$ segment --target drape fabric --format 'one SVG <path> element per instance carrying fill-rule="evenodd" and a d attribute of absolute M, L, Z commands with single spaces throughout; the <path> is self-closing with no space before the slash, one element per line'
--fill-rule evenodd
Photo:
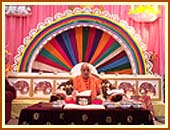
<path fill-rule="evenodd" d="M 142 22 L 136 22 L 130 18 L 129 19 L 128 13 L 130 6 L 128 5 L 104 5 L 102 9 L 107 10 L 112 14 L 117 14 L 120 18 L 120 19 L 124 20 L 128 22 L 129 26 L 133 26 L 136 32 L 137 33 L 141 36 L 142 40 L 146 45 L 148 51 L 153 51 L 159 56 L 153 62 L 154 67 L 153 68 L 153 72 L 156 73 L 163 75 L 165 72 L 165 10 L 164 5 L 160 6 L 161 12 L 161 17 L 155 21 L 150 23 Z M 31 5 L 31 9 L 32 15 L 31 15 L 24 17 L 9 16 L 5 16 L 5 48 L 9 50 L 12 54 L 9 57 L 9 61 L 12 65 L 13 64 L 15 55 L 17 54 L 17 48 L 23 43 L 23 39 L 28 35 L 31 29 L 36 28 L 37 24 L 40 22 L 44 22 L 44 20 L 48 17 L 54 17 L 55 14 L 60 12 L 63 13 L 67 8 L 68 10 L 68 5 Z M 82 58 L 88 60 L 94 51 L 95 50 L 90 50 L 92 44 L 90 44 L 93 37 L 99 37 L 95 39 L 102 38 L 106 38 L 102 40 L 108 40 L 109 42 L 109 37 L 106 37 L 102 36 L 99 30 L 95 30 L 95 31 L 99 31 L 97 36 L 93 35 L 96 33 L 87 34 L 91 36 L 91 40 L 89 37 L 88 41 L 82 41 L 82 37 L 81 36 L 86 36 L 88 31 L 89 32 L 93 32 L 92 31 L 80 30 L 83 28 L 76 28 L 76 30 L 71 32 L 71 29 L 68 35 L 63 33 L 61 35 L 64 37 L 71 36 L 71 40 L 69 39 L 64 39 L 66 40 L 70 40 L 66 42 L 69 43 L 73 43 L 76 39 L 76 41 L 80 41 L 79 44 L 73 46 L 73 50 L 69 50 L 70 55 L 73 63 L 74 64 Z M 65 64 L 59 69 L 65 69 L 65 70 L 69 69 L 71 62 L 67 58 L 66 57 L 62 63 L 66 63 L 68 67 L 64 67 Z M 75 39 L 73 36 L 75 32 L 79 33 L 77 32 L 84 33 L 79 36 L 78 38 L 78 35 Z M 64 53 L 58 53 L 63 50 L 59 47 L 56 56 L 62 56 L 60 55 Z M 83 50 L 78 50 L 74 53 L 74 48 L 77 48 L 76 47 L 80 48 Z M 52 62 L 59 62 L 57 61 L 50 61 L 50 64 L 55 64 Z M 71 48 L 68 46 L 72 44 L 68 44 L 67 43 L 66 48 Z M 85 48 L 89 48 L 88 52 L 84 53 L 85 50 L 88 50 Z M 91 63 L 92 62 L 96 59 L 91 59 Z M 80 42 L 85 42 L 88 44 L 84 44 Z M 92 45 L 97 46 L 98 41 L 97 43 Z M 78 57 L 77 57 L 73 55 L 78 54 Z M 100 51 L 101 48 L 96 48 Z M 78 47 L 81 46 L 84 45 L 83 47 Z M 126 59 L 121 59 L 125 60 L 126 63 Z M 54 41 L 52 42 L 56 42 L 58 41 Z M 40 58 L 41 60 L 41 57 L 37 57 Z M 51 47 L 46 47 L 49 48 Z M 94 54 L 97 55 L 99 54 Z"/>

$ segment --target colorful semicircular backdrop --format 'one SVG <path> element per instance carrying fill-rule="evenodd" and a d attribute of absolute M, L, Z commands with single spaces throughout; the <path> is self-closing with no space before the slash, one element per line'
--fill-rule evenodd
<path fill-rule="evenodd" d="M 126 74 L 132 74 L 134 68 L 132 68 L 129 58 L 126 52 L 119 42 L 115 39 L 106 31 L 96 28 L 99 26 L 108 30 L 121 39 L 126 46 L 127 46 L 133 57 L 134 63 L 136 68 L 137 74 L 143 74 L 147 73 L 146 68 L 144 57 L 142 52 L 140 48 L 136 42 L 127 32 L 127 31 L 116 22 L 110 19 L 100 16 L 89 14 L 76 14 L 78 15 L 73 15 L 57 20 L 46 26 L 40 31 L 36 33 L 34 37 L 30 40 L 25 49 L 19 63 L 17 72 L 26 72 L 30 70 L 34 72 L 42 71 L 47 72 L 61 71 L 68 72 L 77 64 L 81 62 L 88 62 L 95 66 L 98 72 Z M 90 26 L 75 26 L 79 24 L 86 24 Z M 47 39 L 57 33 L 57 35 L 52 37 L 52 39 L 47 41 Z M 35 56 L 35 50 L 39 49 L 39 53 Z M 48 42 L 40 49 L 44 41 Z M 33 63 L 31 63 L 31 59 L 34 57 Z M 63 33 L 58 33 L 60 30 Z"/>

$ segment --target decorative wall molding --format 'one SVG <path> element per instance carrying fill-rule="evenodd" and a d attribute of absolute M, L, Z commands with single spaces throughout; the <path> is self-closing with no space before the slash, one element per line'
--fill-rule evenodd
<path fill-rule="evenodd" d="M 31 15 L 31 6 L 27 5 L 6 5 L 5 8 L 5 14 L 8 16 L 16 16 L 20 17 L 27 16 Z"/>
<path fill-rule="evenodd" d="M 160 9 L 158 5 L 131 5 L 131 7 L 128 13 L 130 18 L 137 22 L 153 22 L 157 20 L 160 16 Z"/>

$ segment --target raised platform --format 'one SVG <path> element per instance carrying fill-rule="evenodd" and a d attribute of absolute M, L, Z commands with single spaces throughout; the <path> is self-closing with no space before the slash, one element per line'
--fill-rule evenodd
<path fill-rule="evenodd" d="M 19 73 L 10 73 L 8 78 L 11 85 L 15 86 L 15 88 L 17 91 L 17 99 L 13 100 L 12 105 L 12 117 L 19 117 L 20 111 L 24 108 L 30 105 L 43 101 L 48 102 L 50 98 L 50 96 L 54 94 L 61 83 L 69 80 L 75 77 L 73 75 L 69 73 L 56 73 L 58 74 L 52 73 L 25 73 L 25 72 Z M 142 86 L 143 83 L 148 83 L 152 84 L 152 88 L 149 87 L 146 89 L 155 90 L 150 92 L 148 96 L 150 96 L 153 103 L 153 108 L 156 116 L 165 116 L 165 104 L 161 101 L 163 101 L 163 92 L 162 77 L 159 75 L 128 75 L 108 74 L 98 74 L 97 76 L 104 80 L 107 80 L 111 82 L 111 84 L 112 84 L 118 88 L 121 84 L 126 82 L 130 83 L 133 87 L 137 96 L 142 94 L 140 90 L 143 89 Z"/>
<path fill-rule="evenodd" d="M 50 102 L 47 100 L 42 99 L 36 100 L 28 100 L 16 99 L 12 101 L 12 118 L 18 118 L 22 109 L 31 105 L 35 104 L 39 102 Z"/>
<path fill-rule="evenodd" d="M 155 116 L 165 117 L 165 103 L 157 101 L 155 102 L 153 101 L 152 105 L 153 103 L 153 110 L 155 114 Z"/>

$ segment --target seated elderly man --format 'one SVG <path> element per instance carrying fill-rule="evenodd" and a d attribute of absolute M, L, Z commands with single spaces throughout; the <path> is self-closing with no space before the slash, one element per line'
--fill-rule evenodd
<path fill-rule="evenodd" d="M 100 87 L 102 80 L 101 80 L 92 74 L 91 73 L 90 67 L 89 67 L 88 63 L 83 63 L 80 70 L 81 71 L 81 75 L 77 76 L 73 79 L 73 84 L 74 88 L 73 97 L 75 97 L 77 93 L 75 92 L 81 92 L 87 90 L 91 90 L 91 98 L 92 100 L 97 98 L 97 95 L 101 94 L 100 93 Z"/>

